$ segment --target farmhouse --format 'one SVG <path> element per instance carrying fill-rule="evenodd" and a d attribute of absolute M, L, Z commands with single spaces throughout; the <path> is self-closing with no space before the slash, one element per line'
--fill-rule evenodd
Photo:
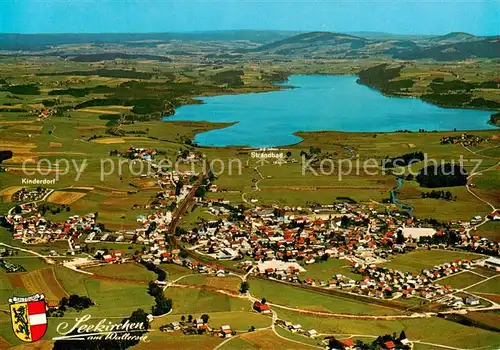
<path fill-rule="evenodd" d="M 233 331 L 229 325 L 222 325 L 220 328 L 219 335 L 220 337 L 227 338 L 232 337 Z"/>
<path fill-rule="evenodd" d="M 254 301 L 256 302 L 253 305 L 253 309 L 258 312 L 265 314 L 267 313 L 271 313 L 271 308 L 268 304 L 264 304 L 258 301 Z"/>
<path fill-rule="evenodd" d="M 347 338 L 349 339 L 346 339 L 339 342 L 344 346 L 344 349 L 348 350 L 353 349 L 355 348 L 355 344 L 353 339 L 351 338 Z"/>

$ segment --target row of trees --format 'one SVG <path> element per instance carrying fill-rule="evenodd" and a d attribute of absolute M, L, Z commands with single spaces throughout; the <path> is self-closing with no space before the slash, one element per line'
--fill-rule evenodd
<path fill-rule="evenodd" d="M 386 168 L 403 167 L 407 166 L 414 163 L 422 161 L 426 158 L 423 152 L 411 152 L 413 153 L 402 154 L 404 155 L 393 158 L 386 157 L 382 162 L 382 166 Z"/>
<path fill-rule="evenodd" d="M 156 316 L 165 314 L 169 312 L 172 308 L 172 300 L 165 297 L 163 293 L 163 289 L 153 282 L 149 282 L 148 293 L 155 298 L 155 304 L 152 308 L 152 315 Z"/>
<path fill-rule="evenodd" d="M 167 278 L 167 273 L 162 269 L 158 266 L 151 262 L 143 261 L 141 261 L 141 264 L 145 266 L 148 270 L 153 272 L 157 274 L 157 280 L 160 281 L 165 281 Z"/>
<path fill-rule="evenodd" d="M 64 316 L 64 313 L 69 309 L 67 308 L 73 309 L 79 312 L 92 306 L 96 304 L 92 301 L 88 296 L 70 295 L 69 298 L 63 297 L 60 301 L 57 308 L 49 308 L 48 312 L 50 316 L 55 317 L 60 317 Z"/>
<path fill-rule="evenodd" d="M 422 198 L 427 198 L 442 199 L 450 201 L 452 200 L 456 200 L 457 197 L 453 195 L 450 191 L 446 191 L 440 190 L 441 191 L 435 190 L 430 191 L 432 192 L 422 192 L 421 195 Z"/>

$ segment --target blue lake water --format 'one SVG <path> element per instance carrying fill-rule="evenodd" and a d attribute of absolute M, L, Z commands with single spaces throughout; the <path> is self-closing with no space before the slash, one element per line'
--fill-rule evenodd
<path fill-rule="evenodd" d="M 330 130 L 354 132 L 385 132 L 406 129 L 415 131 L 419 129 L 432 130 L 473 130 L 495 128 L 487 124 L 491 112 L 475 110 L 441 108 L 414 98 L 397 98 L 384 96 L 374 89 L 356 83 L 357 76 L 296 75 L 280 85 L 297 87 L 280 91 L 199 98 L 205 103 L 194 105 L 186 105 L 177 109 L 175 115 L 164 119 L 171 120 L 205 121 L 216 122 L 238 122 L 230 127 L 197 134 L 194 141 L 203 146 L 240 146 L 265 147 L 289 145 L 302 140 L 292 133 L 299 131 L 311 131 Z"/>

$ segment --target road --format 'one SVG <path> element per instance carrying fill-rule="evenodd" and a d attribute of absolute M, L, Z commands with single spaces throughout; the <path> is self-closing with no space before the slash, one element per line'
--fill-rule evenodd
<path fill-rule="evenodd" d="M 244 202 L 253 206 L 255 206 L 255 204 L 248 201 L 244 196 L 250 193 L 254 193 L 260 191 L 259 185 L 259 181 L 260 182 L 265 179 L 261 172 L 260 172 L 259 168 L 267 164 L 262 164 L 257 166 L 256 165 L 253 169 L 259 176 L 261 178 L 254 182 L 254 187 L 252 191 L 253 192 L 248 192 L 242 193 L 241 197 Z"/>
<path fill-rule="evenodd" d="M 493 204 L 486 200 L 482 198 L 473 191 L 471 189 L 469 183 L 467 183 L 466 186 L 467 191 L 480 201 L 488 205 L 492 210 L 492 212 L 494 212 L 499 208 L 496 208 Z M 469 175 L 467 179 L 468 180 L 472 179 L 472 177 L 479 175 L 480 175 L 485 172 L 493 170 L 498 167 L 500 166 L 500 162 L 498 162 L 498 163 L 482 171 L 475 172 Z M 470 230 L 471 231 L 475 230 L 482 225 L 489 221 L 489 219 L 485 218 L 482 222 L 470 228 L 465 232 L 470 233 Z M 471 152 L 475 154 L 475 153 L 471 151 L 470 151 L 467 147 L 463 146 Z"/>

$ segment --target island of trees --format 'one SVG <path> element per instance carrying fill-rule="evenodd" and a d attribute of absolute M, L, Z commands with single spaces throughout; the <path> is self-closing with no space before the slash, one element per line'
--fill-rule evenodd
<path fill-rule="evenodd" d="M 446 164 L 432 165 L 422 168 L 416 178 L 417 182 L 423 187 L 432 188 L 446 187 L 461 186 L 465 186 L 467 183 L 468 174 L 466 170 L 457 164 L 444 163 Z"/>

